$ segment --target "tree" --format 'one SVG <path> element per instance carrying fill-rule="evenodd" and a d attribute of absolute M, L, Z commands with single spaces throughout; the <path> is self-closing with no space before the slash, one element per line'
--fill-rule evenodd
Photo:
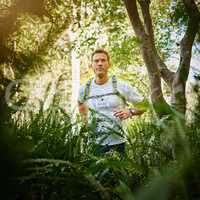
<path fill-rule="evenodd" d="M 166 65 L 161 58 L 155 44 L 154 31 L 152 22 L 152 18 L 150 12 L 150 0 L 124 0 L 124 4 L 127 10 L 131 23 L 136 35 L 140 42 L 140 47 L 145 65 L 146 65 L 150 82 L 151 94 L 151 99 L 154 106 L 155 110 L 159 117 L 170 113 L 170 106 L 166 102 L 163 96 L 161 85 L 161 78 L 166 82 L 168 86 L 171 89 L 172 105 L 174 109 L 184 114 L 186 110 L 186 106 L 185 87 L 189 72 L 192 51 L 192 47 L 196 36 L 199 29 L 200 21 L 200 13 L 196 4 L 194 0 L 188 0 L 178 1 L 177 6 L 183 3 L 187 17 L 187 26 L 183 37 L 180 43 L 180 58 L 179 65 L 176 72 L 173 72 L 168 69 Z M 141 10 L 141 14 L 139 13 L 138 4 Z"/>
<path fill-rule="evenodd" d="M 58 61 L 65 56 L 66 52 L 56 45 L 61 34 L 68 28 L 71 21 L 72 14 L 71 13 L 71 3 L 63 1 L 41 0 L 6 0 L 0 3 L 0 7 L 1 11 L 0 16 L 0 58 L 0 105 L 1 115 L 0 119 L 7 120 L 10 118 L 10 110 L 6 101 L 5 98 L 6 89 L 11 80 L 16 79 L 23 79 L 28 74 L 44 73 L 44 71 L 48 68 L 50 58 L 52 62 L 57 56 Z M 5 73 L 5 69 L 10 69 L 13 73 L 12 77 Z"/>

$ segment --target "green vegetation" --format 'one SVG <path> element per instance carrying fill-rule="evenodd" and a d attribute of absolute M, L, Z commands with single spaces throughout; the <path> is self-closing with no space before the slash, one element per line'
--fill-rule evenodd
<path fill-rule="evenodd" d="M 1 199 L 76 200 L 74 199 L 101 200 L 195 200 L 200 199 L 200 174 L 199 170 L 200 156 L 200 117 L 199 70 L 194 76 L 195 82 L 192 86 L 193 94 L 185 95 L 186 82 L 191 68 L 190 62 L 193 54 L 199 56 L 199 38 L 200 5 L 197 0 L 181 0 L 175 1 L 149 0 L 99 0 L 95 1 L 87 0 L 0 0 L 0 7 L 0 153 L 0 183 Z M 148 111 L 139 118 L 134 118 L 128 121 L 126 129 L 127 144 L 125 154 L 123 158 L 115 151 L 109 152 L 102 156 L 97 156 L 94 151 L 96 147 L 91 141 L 92 128 L 85 127 L 78 116 L 74 115 L 71 99 L 75 92 L 72 88 L 72 54 L 75 53 L 80 63 L 79 68 L 81 83 L 91 77 L 90 60 L 91 52 L 98 47 L 106 48 L 110 52 L 112 68 L 111 73 L 132 85 L 136 86 L 141 94 L 147 98 L 151 98 L 152 105 L 146 102 L 136 106 Z M 179 64 L 175 63 L 167 66 L 166 61 L 176 54 L 180 54 Z M 191 120 L 187 120 L 187 106 L 193 105 L 190 115 Z M 171 103 L 165 100 L 165 95 L 173 97 Z M 187 100 L 189 95 L 190 100 L 187 105 Z"/>
<path fill-rule="evenodd" d="M 192 199 L 199 198 L 199 191 L 198 187 L 200 178 L 199 169 L 200 140 L 199 135 L 199 127 L 195 126 L 187 127 L 183 126 L 182 121 L 178 116 L 172 120 L 165 119 L 161 120 L 156 119 L 150 121 L 146 118 L 142 118 L 130 123 L 127 127 L 127 143 L 125 156 L 122 159 L 117 152 L 113 151 L 107 153 L 101 156 L 95 156 L 93 149 L 93 144 L 89 140 L 89 136 L 90 132 L 79 122 L 73 123 L 69 114 L 64 113 L 61 108 L 52 105 L 48 110 L 44 111 L 40 110 L 37 114 L 30 114 L 31 118 L 19 126 L 16 121 L 9 125 L 9 129 L 5 125 L 1 127 L 3 135 L 1 142 L 1 148 L 2 160 L 1 171 L 2 175 L 9 175 L 9 179 L 6 178 L 1 180 L 1 189 L 6 187 L 5 181 L 9 184 L 9 193 L 4 194 L 13 198 L 17 195 L 30 200 L 35 195 L 44 199 L 134 199 Z"/>

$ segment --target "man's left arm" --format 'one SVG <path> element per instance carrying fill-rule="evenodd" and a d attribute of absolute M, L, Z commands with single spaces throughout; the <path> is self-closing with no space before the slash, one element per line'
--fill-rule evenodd
<path fill-rule="evenodd" d="M 138 92 L 137 89 L 122 82 L 119 84 L 119 88 L 120 92 L 128 102 L 133 103 L 134 107 L 121 109 L 119 110 L 114 111 L 114 115 L 122 120 L 133 117 L 133 116 L 137 116 L 141 115 L 146 111 L 147 107 L 148 101 L 141 96 Z"/>

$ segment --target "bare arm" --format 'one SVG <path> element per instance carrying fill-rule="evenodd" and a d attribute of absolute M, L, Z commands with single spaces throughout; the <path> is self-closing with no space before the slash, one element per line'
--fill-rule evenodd
<path fill-rule="evenodd" d="M 84 103 L 82 103 L 78 102 L 78 106 L 79 112 L 83 121 L 83 122 L 87 124 L 88 120 L 88 106 Z"/>

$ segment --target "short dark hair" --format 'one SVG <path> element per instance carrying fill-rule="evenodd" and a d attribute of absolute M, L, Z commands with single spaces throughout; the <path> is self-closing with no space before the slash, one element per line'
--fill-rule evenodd
<path fill-rule="evenodd" d="M 107 57 L 108 62 L 110 62 L 110 58 L 109 54 L 106 50 L 100 48 L 98 49 L 97 49 L 92 53 L 91 57 L 91 61 L 93 61 L 93 56 L 98 53 L 102 53 L 106 55 Z"/>

